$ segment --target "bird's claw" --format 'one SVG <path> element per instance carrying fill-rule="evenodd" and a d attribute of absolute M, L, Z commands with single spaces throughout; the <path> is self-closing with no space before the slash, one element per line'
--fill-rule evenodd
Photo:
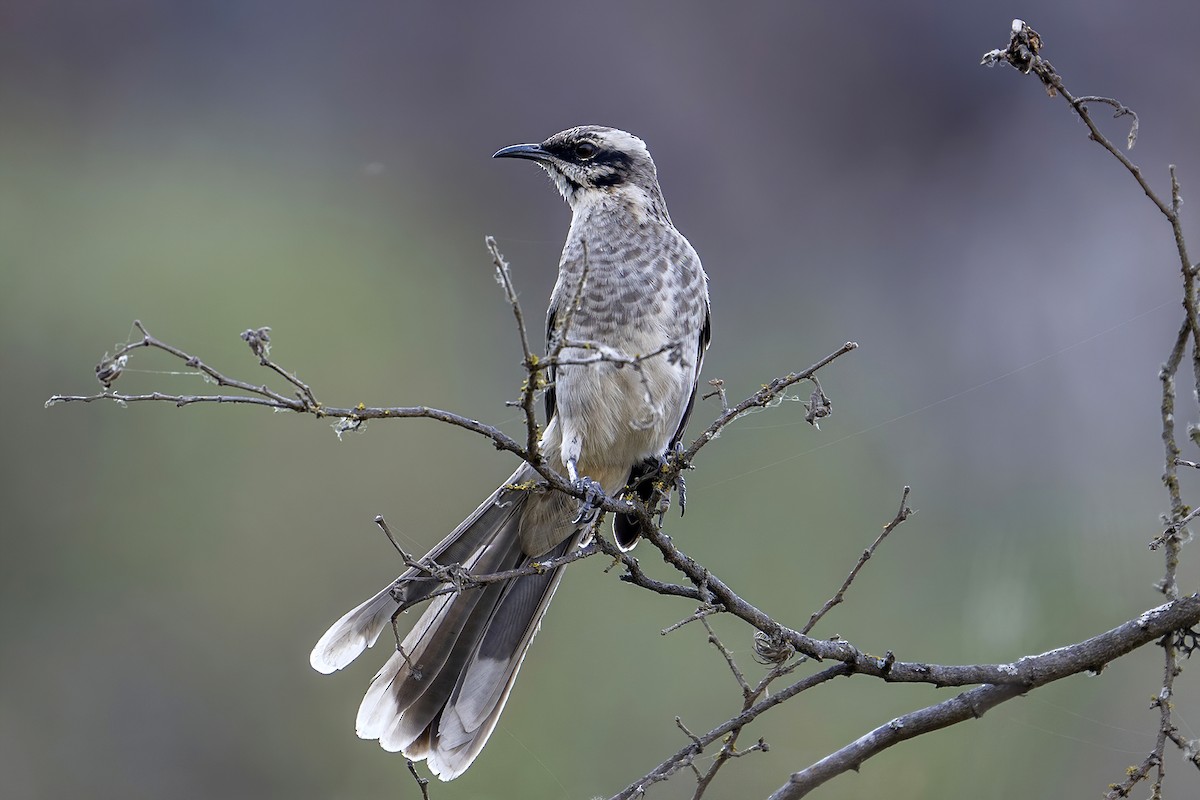
<path fill-rule="evenodd" d="M 664 454 L 647 459 L 648 463 L 653 465 L 652 470 L 646 474 L 660 475 L 669 474 L 677 468 L 681 461 L 684 450 L 682 443 L 677 443 L 673 451 L 669 454 Z M 668 500 L 672 490 L 676 492 L 679 498 L 680 516 L 685 513 L 687 504 L 686 483 L 681 469 L 668 481 L 662 481 L 663 494 Z"/>
<path fill-rule="evenodd" d="M 572 481 L 572 486 L 574 490 L 583 494 L 582 502 L 578 514 L 571 524 L 578 525 L 590 519 L 598 509 L 597 503 L 603 499 L 604 493 L 600 483 L 586 476 L 579 476 Z"/>

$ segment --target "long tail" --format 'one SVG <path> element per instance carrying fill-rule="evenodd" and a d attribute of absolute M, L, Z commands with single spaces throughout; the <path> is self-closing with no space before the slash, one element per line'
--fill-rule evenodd
<path fill-rule="evenodd" d="M 359 737 L 379 740 L 384 750 L 400 751 L 413 760 L 427 759 L 430 770 L 444 781 L 458 776 L 474 761 L 494 729 L 529 646 L 562 576 L 562 567 L 554 570 L 436 596 L 372 682 L 359 708 L 356 725 Z M 501 489 L 493 495 L 428 554 L 443 566 L 457 563 L 476 575 L 523 567 L 534 560 L 522 551 L 520 531 L 531 493 Z M 341 669 L 375 643 L 398 609 L 419 603 L 447 585 L 410 569 L 385 589 L 345 615 L 322 636 L 309 658 L 314 669 L 325 674 Z M 578 535 L 567 537 L 538 561 L 562 555 L 577 543 Z"/>

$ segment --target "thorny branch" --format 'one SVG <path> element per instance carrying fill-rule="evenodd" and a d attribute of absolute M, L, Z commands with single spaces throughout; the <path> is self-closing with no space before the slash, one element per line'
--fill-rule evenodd
<path fill-rule="evenodd" d="M 1137 167 L 1097 129 L 1088 112 L 1089 104 L 1109 104 L 1119 117 L 1133 117 L 1126 146 L 1134 145 L 1138 126 L 1137 115 L 1113 98 L 1073 96 L 1041 54 L 1042 40 L 1026 25 L 1016 20 L 1008 48 L 987 53 L 984 63 L 1006 63 L 1038 76 L 1051 96 L 1061 95 L 1088 128 L 1090 137 L 1121 162 L 1171 225 L 1180 259 L 1184 284 L 1184 319 L 1162 374 L 1162 437 L 1167 456 L 1164 477 L 1172 507 L 1164 530 L 1151 544 L 1166 551 L 1166 572 L 1159 588 L 1168 602 L 1106 632 L 1077 643 L 1002 664 L 942 665 L 900 660 L 890 651 L 875 657 L 840 638 L 814 639 L 807 634 L 844 596 L 883 540 L 912 514 L 905 486 L 898 512 L 862 554 L 836 593 L 797 631 L 746 601 L 720 578 L 678 548 L 660 526 L 666 498 L 684 470 L 691 468 L 699 452 L 742 415 L 777 404 L 795 384 L 807 381 L 814 387 L 806 407 L 806 420 L 815 426 L 832 409 L 815 373 L 858 346 L 851 341 L 803 370 L 778 377 L 731 406 L 723 381 L 712 381 L 722 412 L 689 445 L 668 457 L 655 484 L 660 490 L 645 504 L 630 496 L 600 498 L 592 503 L 602 510 L 638 516 L 649 543 L 684 580 L 673 584 L 650 577 L 635 558 L 597 533 L 587 545 L 565 555 L 517 570 L 475 575 L 457 565 L 415 558 L 399 547 L 382 517 L 376 518 L 412 573 L 404 580 L 434 581 L 441 586 L 434 594 L 475 590 L 487 584 L 549 569 L 602 553 L 621 566 L 620 580 L 659 594 L 680 597 L 699 603 L 696 612 L 662 631 L 667 633 L 699 620 L 743 694 L 740 711 L 704 734 L 694 734 L 677 718 L 687 742 L 658 766 L 613 796 L 613 800 L 643 797 L 650 786 L 688 768 L 697 779 L 693 799 L 703 796 L 722 767 L 737 756 L 770 749 L 763 739 L 744 749 L 736 747 L 740 733 L 760 716 L 801 693 L 840 677 L 864 675 L 892 683 L 923 683 L 941 687 L 974 687 L 942 702 L 899 716 L 794 774 L 771 796 L 771 800 L 793 800 L 902 741 L 982 715 L 994 706 L 1046 684 L 1081 672 L 1098 672 L 1111 661 L 1155 641 L 1165 649 L 1164 680 L 1155 704 L 1161 715 L 1156 749 L 1119 785 L 1113 785 L 1109 798 L 1128 797 L 1132 787 L 1155 772 L 1154 797 L 1161 796 L 1166 742 L 1194 754 L 1196 744 L 1182 739 L 1172 721 L 1173 680 L 1179 671 L 1177 647 L 1191 653 L 1200 621 L 1200 595 L 1180 596 L 1176 580 L 1179 550 L 1195 515 L 1182 501 L 1175 467 L 1197 465 L 1182 459 L 1175 432 L 1175 377 L 1190 344 L 1195 380 L 1200 387 L 1200 326 L 1197 322 L 1195 284 L 1197 269 L 1189 262 L 1178 213 L 1182 195 L 1172 166 L 1170 202 L 1160 199 Z M 681 345 L 673 342 L 653 353 L 629 354 L 570 337 L 571 317 L 588 277 L 585 266 L 570 307 L 562 310 L 543 357 L 533 353 L 509 267 L 491 236 L 486 245 L 519 331 L 525 375 L 518 402 L 527 423 L 524 445 L 490 425 L 447 411 L 426 407 L 324 406 L 309 385 L 270 358 L 270 328 L 249 329 L 241 335 L 263 367 L 288 385 L 288 393 L 229 376 L 179 348 L 152 336 L 140 322 L 133 323 L 141 336 L 118 347 L 95 367 L 103 391 L 92 395 L 55 395 L 46 404 L 108 400 L 116 402 L 225 403 L 256 405 L 337 420 L 337 433 L 357 430 L 373 419 L 426 418 L 469 430 L 532 465 L 550 489 L 583 499 L 580 490 L 543 462 L 535 400 L 551 384 L 554 366 L 605 361 L 639 371 L 645 360 L 672 355 Z M 139 349 L 164 351 L 215 385 L 235 390 L 228 394 L 124 394 L 112 388 Z M 753 627 L 756 658 L 769 667 L 761 679 L 751 682 L 708 620 L 724 613 Z M 769 694 L 772 684 L 810 661 L 835 662 Z M 722 743 L 705 770 L 697 767 L 697 759 L 716 742 Z M 408 764 L 424 798 L 429 787 Z M 566 348 L 586 355 L 563 356 Z"/>

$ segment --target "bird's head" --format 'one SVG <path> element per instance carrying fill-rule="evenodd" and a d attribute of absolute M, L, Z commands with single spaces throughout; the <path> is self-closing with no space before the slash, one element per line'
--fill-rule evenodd
<path fill-rule="evenodd" d="M 661 205 L 661 192 L 658 185 L 656 169 L 644 142 L 634 135 L 617 129 L 600 126 L 580 126 L 555 134 L 539 144 L 519 144 L 503 148 L 494 154 L 493 158 L 520 158 L 534 161 L 546 170 L 563 196 L 572 207 L 599 193 L 628 194 L 645 204 Z"/>

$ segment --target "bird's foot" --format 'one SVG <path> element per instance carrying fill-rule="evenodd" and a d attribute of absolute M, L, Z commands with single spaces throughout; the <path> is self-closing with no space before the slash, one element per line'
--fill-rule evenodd
<path fill-rule="evenodd" d="M 686 483 L 682 474 L 678 474 L 674 481 L 674 487 L 679 499 L 680 516 L 682 517 L 686 511 L 687 497 Z"/>
<path fill-rule="evenodd" d="M 647 469 L 643 480 L 653 477 L 657 488 L 668 502 L 672 490 L 678 494 L 679 499 L 680 515 L 684 514 L 686 510 L 687 496 L 686 483 L 681 470 L 690 467 L 682 463 L 683 445 L 678 442 L 672 452 L 653 457 L 646 460 Z"/>
<path fill-rule="evenodd" d="M 605 495 L 602 487 L 598 482 L 586 476 L 580 476 L 572 479 L 572 488 L 583 495 L 582 502 L 578 514 L 571 524 L 578 525 L 591 518 L 598 509 L 597 503 L 603 500 Z"/>

